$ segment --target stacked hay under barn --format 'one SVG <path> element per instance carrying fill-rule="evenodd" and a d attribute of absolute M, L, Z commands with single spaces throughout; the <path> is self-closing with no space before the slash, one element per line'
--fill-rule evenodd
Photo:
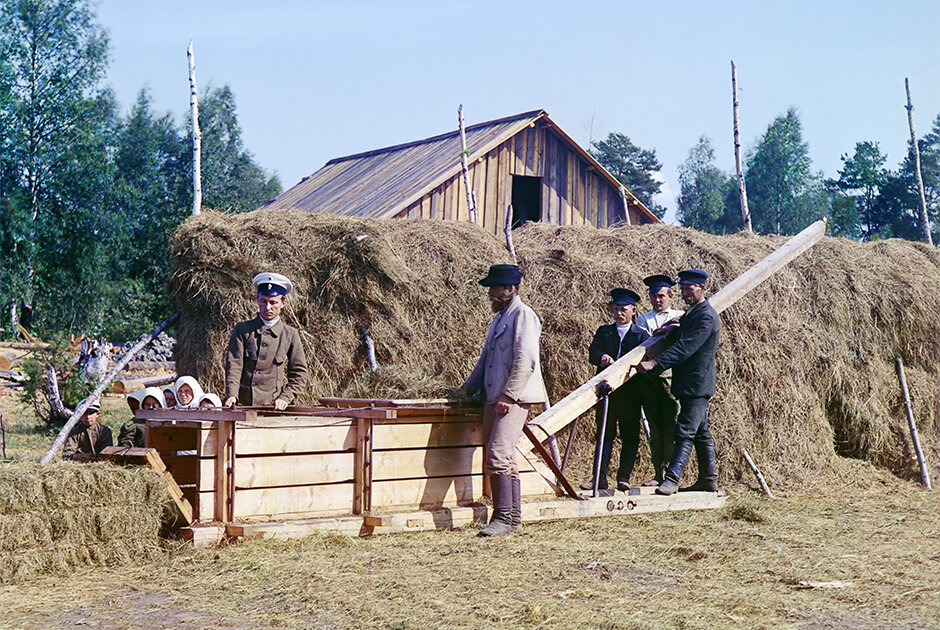
<path fill-rule="evenodd" d="M 16 462 L 0 464 L 0 583 L 19 581 L 42 574 L 61 573 L 83 565 L 113 566 L 148 558 L 161 549 L 160 528 L 169 499 L 162 481 L 152 470 L 133 467 L 126 469 L 104 463 L 82 465 L 62 462 L 50 465 Z"/>
<path fill-rule="evenodd" d="M 293 211 L 261 211 L 240 215 L 206 212 L 182 225 L 174 235 L 171 289 L 181 314 L 177 340 L 177 368 L 221 389 L 226 345 L 233 324 L 256 314 L 250 279 L 259 271 L 277 271 L 290 276 L 297 286 L 283 317 L 301 330 L 312 374 L 303 402 L 378 385 L 403 397 L 434 395 L 460 384 L 475 362 L 491 314 L 484 290 L 476 283 L 491 263 L 509 262 L 502 241 L 469 224 L 413 220 L 363 220 Z M 936 471 L 940 455 L 940 292 L 940 252 L 920 244 L 896 240 L 862 244 L 842 239 L 825 239 L 722 314 L 723 331 L 718 359 L 719 381 L 711 412 L 723 482 L 748 475 L 739 452 L 746 447 L 776 487 L 798 486 L 808 475 L 839 472 L 837 455 L 867 460 L 908 479 L 917 477 L 894 366 L 895 355 L 904 359 L 924 448 Z M 711 274 L 710 294 L 778 247 L 785 239 L 742 234 L 720 237 L 671 226 L 655 225 L 606 229 L 531 224 L 514 232 L 515 246 L 524 275 L 522 294 L 543 321 L 542 362 L 551 401 L 558 401 L 592 374 L 585 351 L 597 326 L 606 322 L 607 290 L 618 285 L 641 289 L 644 276 L 698 266 Z M 369 328 L 380 364 L 417 373 L 412 391 L 400 374 L 363 376 L 368 367 L 362 329 Z M 593 438 L 591 430 L 583 430 L 583 443 Z"/>

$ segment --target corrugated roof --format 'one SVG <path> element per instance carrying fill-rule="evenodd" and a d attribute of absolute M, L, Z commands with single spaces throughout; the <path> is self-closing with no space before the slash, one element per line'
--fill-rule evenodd
<path fill-rule="evenodd" d="M 314 212 L 328 212 L 340 215 L 380 218 L 392 217 L 460 171 L 461 143 L 458 130 L 421 140 L 330 160 L 325 166 L 266 204 L 265 209 L 296 208 Z M 620 188 L 620 183 L 585 150 L 565 133 L 541 109 L 465 127 L 470 164 L 535 121 L 543 119 L 615 188 Z M 628 192 L 630 198 L 652 222 L 660 222 L 635 196 Z"/>
<path fill-rule="evenodd" d="M 390 217 L 459 171 L 461 144 L 458 130 L 426 139 L 330 160 L 324 167 L 272 200 L 265 209 L 296 208 L 312 211 L 364 217 Z M 536 110 L 513 116 L 465 127 L 470 162 L 484 154 L 546 114 L 545 110 Z"/>

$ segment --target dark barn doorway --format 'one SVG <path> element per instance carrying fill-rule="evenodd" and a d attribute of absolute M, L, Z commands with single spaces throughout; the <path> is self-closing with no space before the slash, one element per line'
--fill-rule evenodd
<path fill-rule="evenodd" d="M 512 197 L 511 201 L 513 210 L 512 226 L 513 230 L 528 221 L 536 222 L 540 220 L 541 177 L 533 177 L 512 175 Z"/>

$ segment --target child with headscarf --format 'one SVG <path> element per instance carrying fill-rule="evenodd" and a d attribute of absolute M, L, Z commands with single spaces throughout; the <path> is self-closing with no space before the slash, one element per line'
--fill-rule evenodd
<path fill-rule="evenodd" d="M 145 420 L 135 417 L 122 425 L 119 434 L 117 445 L 123 447 L 145 447 Z M 163 392 L 155 387 L 150 387 L 131 394 L 140 402 L 140 410 L 152 410 L 165 408 Z"/>
<path fill-rule="evenodd" d="M 211 393 L 205 393 L 200 399 L 198 405 L 199 409 L 212 409 L 219 408 L 223 405 L 220 398 L 217 394 Z"/>
<path fill-rule="evenodd" d="M 175 407 L 177 403 L 176 398 L 174 385 L 168 385 L 163 388 L 163 392 L 164 398 L 166 404 L 166 408 L 171 408 Z"/>

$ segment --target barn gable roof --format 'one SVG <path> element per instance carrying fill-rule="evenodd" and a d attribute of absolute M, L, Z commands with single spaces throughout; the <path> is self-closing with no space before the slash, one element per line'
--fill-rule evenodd
<path fill-rule="evenodd" d="M 352 216 L 379 218 L 393 217 L 436 187 L 460 172 L 461 143 L 458 130 L 421 140 L 333 159 L 323 167 L 268 203 L 264 209 L 292 208 Z M 511 116 L 468 126 L 465 130 L 470 163 L 540 119 L 595 168 L 599 174 L 613 186 L 619 188 L 619 182 L 550 119 L 545 110 L 535 110 Z M 628 196 L 653 223 L 660 221 L 628 191 Z"/>

